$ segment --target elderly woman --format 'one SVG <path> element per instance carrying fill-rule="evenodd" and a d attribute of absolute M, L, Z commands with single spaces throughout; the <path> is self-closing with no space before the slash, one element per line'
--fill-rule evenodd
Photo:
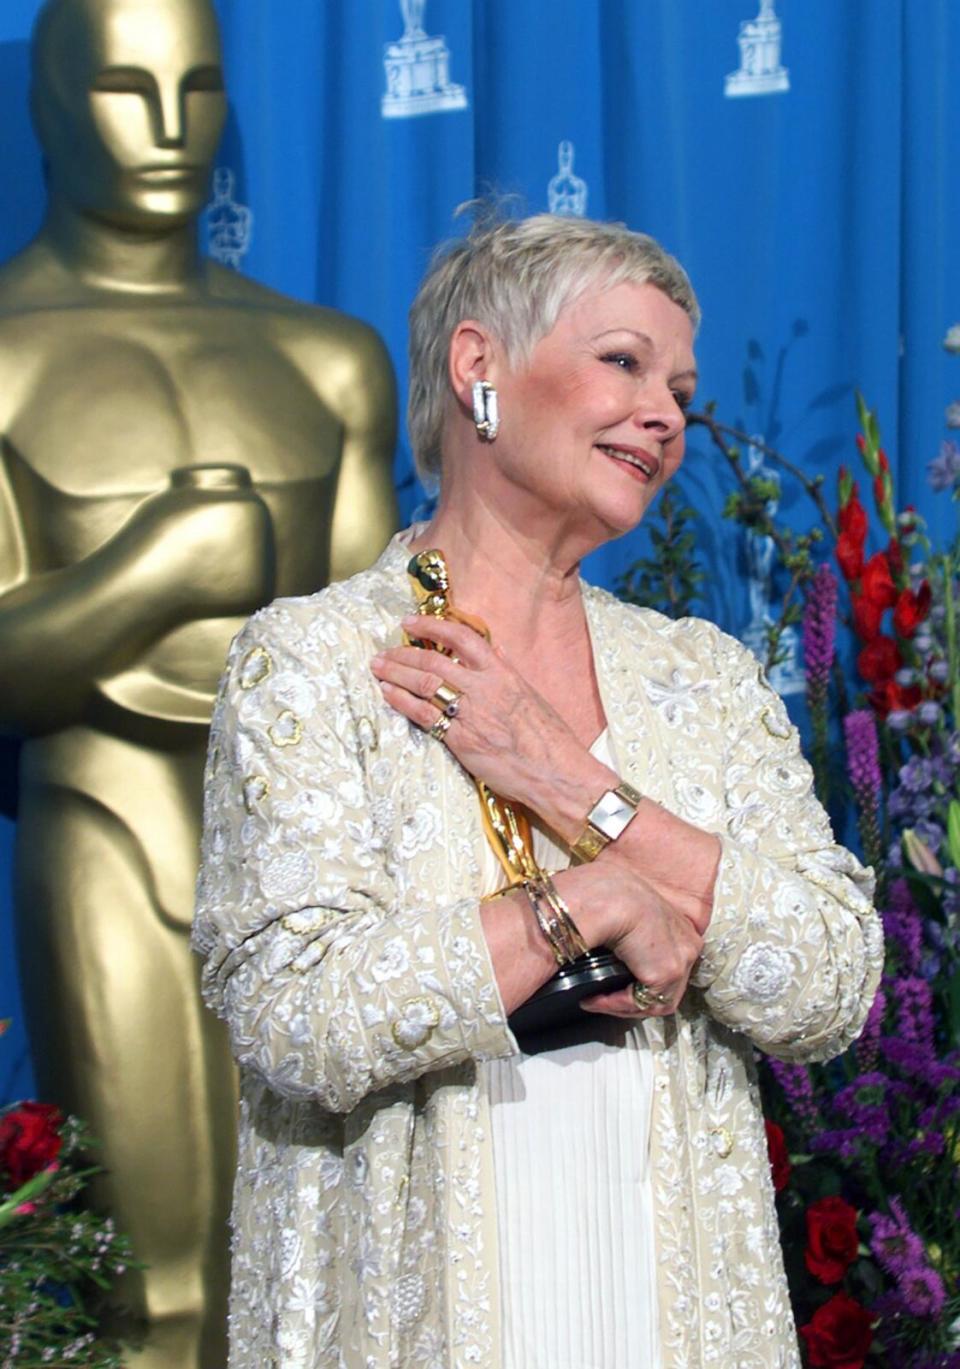
<path fill-rule="evenodd" d="M 421 469 L 441 481 L 434 521 L 399 534 L 371 570 L 305 599 L 279 601 L 253 618 L 233 646 L 212 733 L 196 943 L 205 960 L 205 997 L 229 1025 L 243 1083 L 231 1315 L 232 1366 L 588 1369 L 798 1365 L 753 1066 L 754 1046 L 792 1061 L 832 1057 L 857 1035 L 878 980 L 882 946 L 866 873 L 834 841 L 784 709 L 748 652 L 708 623 L 625 606 L 579 579 L 583 555 L 635 527 L 683 458 L 685 413 L 694 393 L 697 304 L 683 269 L 649 238 L 616 226 L 544 216 L 479 228 L 436 259 L 412 309 L 410 432 Z M 575 1008 L 586 1029 L 525 1055 L 507 1018 L 549 980 L 572 946 L 613 950 L 636 981 Z M 484 900 L 505 880 L 483 833 L 476 779 L 530 817 L 542 884 Z M 455 619 L 413 617 L 410 555 L 433 547 L 443 551 L 458 605 L 487 624 L 491 640 Z"/>

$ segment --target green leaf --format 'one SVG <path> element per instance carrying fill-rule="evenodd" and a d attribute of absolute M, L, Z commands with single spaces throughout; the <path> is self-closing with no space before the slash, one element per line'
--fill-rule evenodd
<path fill-rule="evenodd" d="M 952 863 L 955 867 L 960 868 L 960 802 L 953 798 L 949 805 L 947 817 L 948 846 Z"/>

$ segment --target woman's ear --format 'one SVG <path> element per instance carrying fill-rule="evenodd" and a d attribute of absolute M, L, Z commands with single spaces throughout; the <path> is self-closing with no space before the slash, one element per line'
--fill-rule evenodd
<path fill-rule="evenodd" d="M 449 351 L 449 378 L 452 390 L 464 408 L 471 412 L 473 405 L 473 388 L 476 381 L 485 380 L 495 384 L 498 354 L 499 350 L 491 333 L 481 324 L 473 320 L 464 320 L 457 325 L 452 336 Z"/>

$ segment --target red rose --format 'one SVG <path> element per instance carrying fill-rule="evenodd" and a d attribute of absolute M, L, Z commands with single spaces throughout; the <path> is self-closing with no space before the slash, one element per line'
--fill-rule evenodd
<path fill-rule="evenodd" d="M 812 1203 L 806 1211 L 807 1245 L 804 1256 L 807 1269 L 821 1282 L 827 1284 L 839 1282 L 857 1255 L 859 1240 L 856 1225 L 857 1211 L 841 1197 L 829 1196 Z"/>
<path fill-rule="evenodd" d="M 64 1120 L 60 1111 L 55 1105 L 32 1102 L 24 1102 L 0 1117 L 0 1172 L 8 1176 L 13 1191 L 55 1161 L 62 1144 L 58 1131 Z"/>
<path fill-rule="evenodd" d="M 775 1192 L 779 1193 L 785 1188 L 789 1180 L 791 1169 L 784 1133 L 778 1124 L 765 1119 L 765 1124 L 768 1152 L 772 1179 Z"/>
<path fill-rule="evenodd" d="M 884 552 L 876 552 L 865 564 L 862 571 L 860 592 L 863 596 L 877 604 L 883 609 L 890 607 L 895 603 L 897 596 L 891 575 L 888 559 Z"/>
<path fill-rule="evenodd" d="M 928 581 L 923 581 L 918 591 L 914 593 L 908 589 L 904 589 L 898 596 L 894 610 L 894 627 L 899 636 L 906 638 L 912 638 L 920 624 L 928 615 L 931 602 L 931 591 Z"/>
<path fill-rule="evenodd" d="M 890 637 L 881 634 L 868 643 L 859 653 L 857 659 L 857 668 L 862 678 L 872 684 L 889 679 L 903 663 L 896 642 Z"/>
<path fill-rule="evenodd" d="M 799 1329 L 804 1339 L 811 1369 L 862 1369 L 873 1339 L 871 1317 L 867 1310 L 844 1292 L 839 1292 L 817 1310 L 809 1323 Z"/>
<path fill-rule="evenodd" d="M 858 595 L 852 601 L 854 627 L 857 634 L 863 642 L 870 642 L 879 635 L 884 607 L 872 599 Z"/>

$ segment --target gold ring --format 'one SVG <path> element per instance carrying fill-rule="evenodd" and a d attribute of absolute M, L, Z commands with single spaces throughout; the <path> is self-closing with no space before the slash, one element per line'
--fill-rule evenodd
<path fill-rule="evenodd" d="M 430 700 L 446 717 L 451 719 L 456 716 L 459 706 L 459 701 L 462 696 L 462 692 L 442 681 Z"/>
<path fill-rule="evenodd" d="M 657 1006 L 664 1006 L 667 1001 L 663 994 L 637 980 L 632 987 L 632 995 L 637 1008 L 644 1012 L 648 1012 Z"/>
<path fill-rule="evenodd" d="M 429 736 L 436 740 L 442 741 L 451 724 L 452 719 L 442 712 L 429 730 Z"/>

